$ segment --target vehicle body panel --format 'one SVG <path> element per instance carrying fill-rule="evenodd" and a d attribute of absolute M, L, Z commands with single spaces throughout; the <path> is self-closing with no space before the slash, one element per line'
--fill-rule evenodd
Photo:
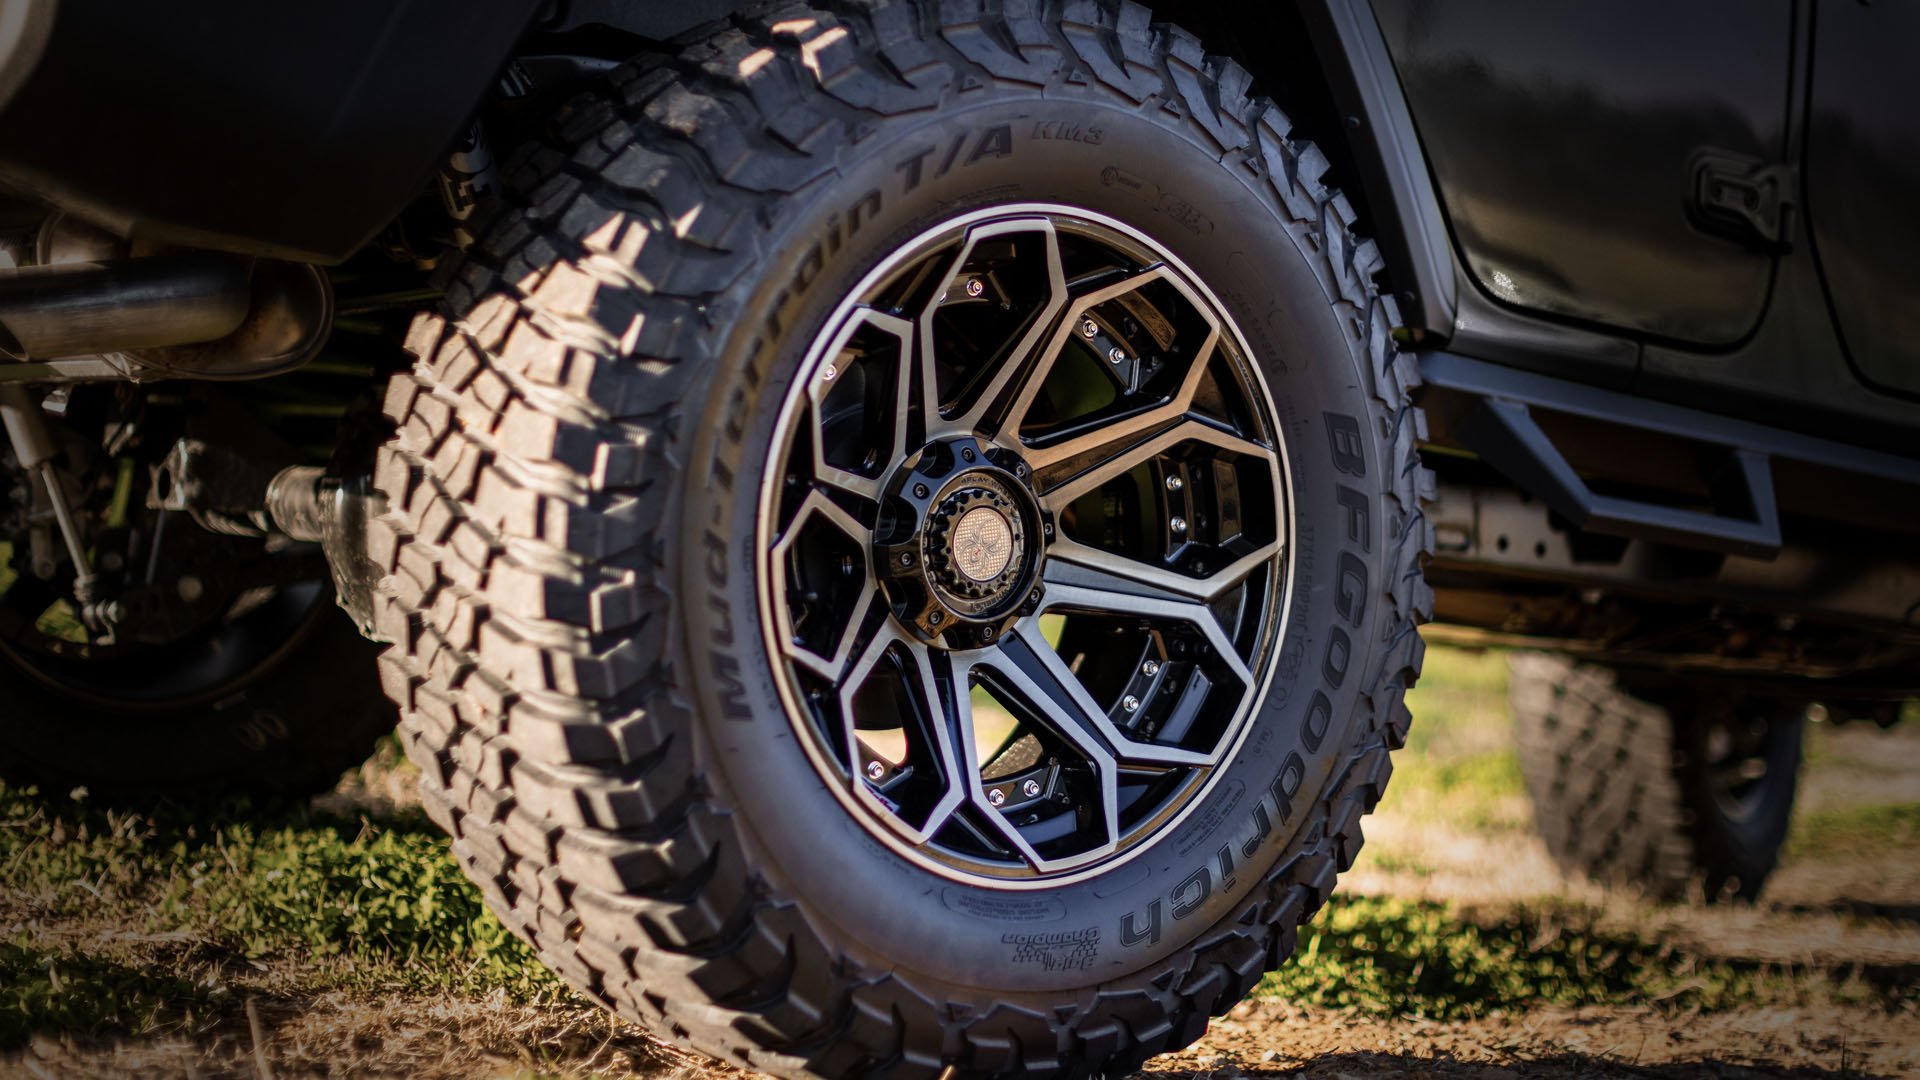
<path fill-rule="evenodd" d="M 1849 357 L 1860 376 L 1874 386 L 1920 395 L 1920 188 L 1920 69 L 1913 64 L 1913 50 L 1920 41 L 1920 6 L 1893 4 L 1824 3 L 1816 10 L 1806 177 L 1810 221 L 1819 260 Z"/>
<path fill-rule="evenodd" d="M 0 180 L 103 224 L 156 240 L 332 263 L 351 254 L 416 196 L 461 132 L 531 18 L 535 0 L 362 0 L 316 5 L 214 0 L 189 6 L 86 0 L 28 0 L 52 21 L 39 61 L 0 113 Z"/>
<path fill-rule="evenodd" d="M 1789 0 L 1764 0 L 1731 10 L 1711 0 L 1638 0 L 1600 5 L 1543 5 L 1520 0 L 1459 4 L 1417 0 L 1377 0 L 1375 12 L 1400 76 L 1463 261 L 1479 288 L 1503 303 L 1640 334 L 1709 347 L 1732 345 L 1754 330 L 1765 308 L 1774 256 L 1700 227 L 1688 205 L 1694 177 L 1709 156 L 1759 164 L 1779 163 L 1785 155 L 1792 26 Z"/>

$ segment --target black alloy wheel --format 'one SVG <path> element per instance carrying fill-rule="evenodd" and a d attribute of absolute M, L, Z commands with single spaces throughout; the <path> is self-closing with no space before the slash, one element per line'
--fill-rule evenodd
<path fill-rule="evenodd" d="M 1279 638 L 1288 525 L 1283 470 L 1269 396 L 1230 323 L 1202 284 L 1143 234 L 1083 209 L 1043 205 L 994 208 L 934 228 L 889 257 L 827 323 L 785 406 L 782 464 L 767 475 L 767 634 L 785 659 L 782 690 L 821 772 L 878 836 L 925 866 L 959 878 L 1018 883 L 1106 865 L 1177 821 L 1242 736 Z"/>

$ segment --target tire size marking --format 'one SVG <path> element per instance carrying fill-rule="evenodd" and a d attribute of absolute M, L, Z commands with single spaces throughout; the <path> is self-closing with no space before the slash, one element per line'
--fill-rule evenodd
<path fill-rule="evenodd" d="M 1272 832 L 1276 822 L 1285 827 L 1293 821 L 1295 800 L 1306 777 L 1306 764 L 1299 750 L 1289 752 L 1270 788 L 1255 803 L 1234 839 L 1220 845 L 1211 861 L 1191 871 L 1162 898 L 1153 899 L 1143 911 L 1128 911 L 1120 919 L 1119 942 L 1123 947 L 1160 942 L 1166 923 L 1182 920 L 1201 910 L 1217 888 L 1224 892 L 1236 885 L 1236 848 L 1241 862 L 1253 860 Z M 1369 568 L 1362 555 L 1372 552 L 1370 504 L 1364 490 L 1343 483 L 1335 484 L 1335 499 L 1344 515 L 1343 546 L 1338 560 L 1333 604 L 1336 615 L 1358 632 L 1368 610 Z M 1300 734 L 1300 743 L 1310 755 L 1320 751 L 1331 728 L 1334 707 L 1330 693 L 1339 691 L 1350 671 L 1353 647 L 1348 628 L 1334 622 L 1329 628 L 1319 671 L 1321 686 L 1316 688 L 1307 707 Z M 1364 479 L 1368 473 L 1361 423 L 1350 415 L 1324 413 L 1333 465 L 1336 473 Z"/>

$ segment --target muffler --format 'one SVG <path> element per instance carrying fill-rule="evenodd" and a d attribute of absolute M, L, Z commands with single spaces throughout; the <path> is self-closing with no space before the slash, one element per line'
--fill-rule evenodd
<path fill-rule="evenodd" d="M 0 353 L 19 363 L 37 363 L 62 358 L 138 351 L 210 342 L 232 335 L 246 320 L 253 302 L 246 262 L 216 255 L 192 254 L 0 269 Z"/>
<path fill-rule="evenodd" d="M 0 270 L 0 381 L 61 382 L 179 379 L 232 380 L 261 378 L 293 370 L 318 354 L 334 316 L 332 291 L 325 273 L 311 265 L 206 253 L 185 253 L 136 257 L 57 261 Z M 39 247 L 58 259 L 61 246 L 102 256 L 115 239 L 79 245 L 70 227 Z"/>

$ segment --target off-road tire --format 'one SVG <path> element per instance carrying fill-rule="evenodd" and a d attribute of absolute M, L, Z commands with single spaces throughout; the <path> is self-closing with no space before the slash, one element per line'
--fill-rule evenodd
<path fill-rule="evenodd" d="M 407 344 L 418 362 L 392 383 L 385 410 L 398 427 L 376 470 L 391 511 L 374 528 L 374 556 L 388 568 L 376 620 L 392 644 L 381 665 L 427 805 L 495 911 L 574 987 L 623 1015 L 726 1060 L 785 1075 L 1115 1074 L 1191 1041 L 1293 950 L 1298 932 L 1352 861 L 1410 720 L 1402 700 L 1423 656 L 1416 626 L 1432 609 L 1419 562 L 1431 546 L 1412 363 L 1392 343 L 1395 311 L 1370 282 L 1382 260 L 1349 232 L 1354 211 L 1321 181 L 1327 160 L 1229 63 L 1133 4 L 1074 0 L 1044 4 L 887 3 L 768 7 L 691 36 L 676 55 L 640 59 L 566 108 L 543 141 L 520 152 L 476 248 L 445 280 L 444 314 L 419 318 Z M 1124 204 L 1135 224 L 1224 261 L 1227 241 L 1201 243 L 1189 234 L 1271 238 L 1224 297 L 1274 363 L 1286 436 L 1301 520 L 1291 622 L 1260 728 L 1236 762 L 1209 815 L 1179 834 L 1193 864 L 1236 866 L 1219 883 L 1150 869 L 1073 886 L 1073 898 L 942 886 L 841 821 L 807 815 L 830 800 L 792 739 L 752 616 L 753 525 L 731 480 L 764 467 L 766 419 L 829 303 L 891 234 L 1039 182 Z M 865 217 L 863 176 L 906 177 L 905 155 L 924 141 L 924 188 Z M 887 899 L 894 912 L 863 922 L 794 881 L 829 876 Z M 1233 194 L 1227 206 L 1131 186 L 1157 177 Z M 1099 178 L 1128 144 L 1176 149 L 1125 158 L 1128 184 L 1106 193 Z M 960 978 L 945 946 L 989 940 Z M 815 830 L 805 844 L 765 841 L 798 821 Z M 1027 109 L 1074 120 L 1040 133 Z M 917 932 L 918 952 L 894 946 L 895 932 Z"/>
<path fill-rule="evenodd" d="M 1521 653 L 1511 658 L 1510 698 L 1521 765 L 1546 847 L 1563 870 L 1597 882 L 1632 887 L 1658 899 L 1755 900 L 1774 867 L 1787 833 L 1794 798 L 1801 737 L 1800 711 L 1790 703 L 1768 702 L 1767 779 L 1743 812 L 1733 813 L 1717 798 L 1707 762 L 1705 712 L 1717 708 L 1753 705 L 1725 686 L 1649 681 L 1630 690 L 1614 670 L 1549 654 Z"/>
<path fill-rule="evenodd" d="M 75 689 L 28 669 L 26 660 L 0 656 L 0 776 L 59 796 L 82 787 L 94 798 L 139 803 L 161 798 L 192 802 L 235 795 L 269 798 L 306 796 L 330 789 L 345 771 L 365 760 L 379 738 L 394 729 L 395 713 L 376 676 L 376 650 L 324 594 L 289 637 L 252 669 L 205 691 L 162 701 L 138 701 Z"/>

